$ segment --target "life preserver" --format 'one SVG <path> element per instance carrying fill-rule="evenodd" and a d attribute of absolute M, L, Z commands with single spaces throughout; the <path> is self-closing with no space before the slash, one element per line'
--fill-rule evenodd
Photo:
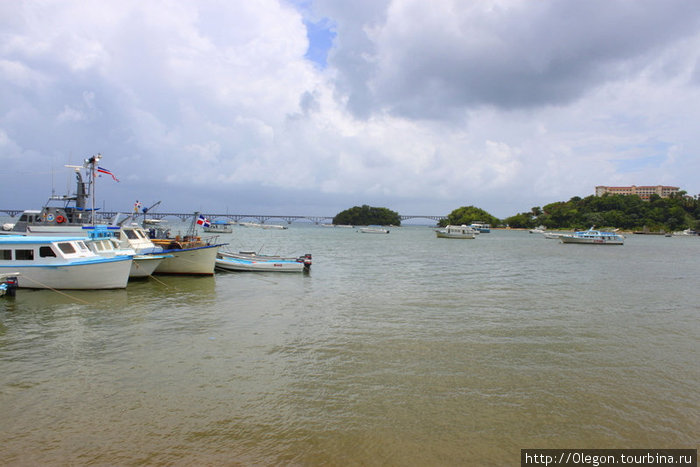
<path fill-rule="evenodd" d="M 56 222 L 59 223 L 64 223 L 66 220 L 64 216 L 60 215 L 56 216 Z"/>
<path fill-rule="evenodd" d="M 48 214 L 46 217 L 46 218 L 48 222 L 52 222 L 54 219 L 54 215 L 52 214 Z"/>

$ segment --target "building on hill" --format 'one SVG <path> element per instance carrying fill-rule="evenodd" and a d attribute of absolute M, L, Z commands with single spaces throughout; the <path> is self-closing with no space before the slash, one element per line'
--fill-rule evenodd
<path fill-rule="evenodd" d="M 637 195 L 643 199 L 649 199 L 654 194 L 658 195 L 662 198 L 667 198 L 679 191 L 679 187 L 656 185 L 658 186 L 633 186 L 596 186 L 596 190 L 595 194 L 599 197 L 608 194 Z"/>

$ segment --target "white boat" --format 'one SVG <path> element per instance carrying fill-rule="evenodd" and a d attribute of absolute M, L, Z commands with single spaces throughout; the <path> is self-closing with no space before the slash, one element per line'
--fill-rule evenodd
<path fill-rule="evenodd" d="M 475 239 L 478 232 L 468 226 L 464 225 L 459 226 L 453 225 L 447 225 L 444 229 L 436 230 L 436 234 L 438 238 L 468 239 Z"/>
<path fill-rule="evenodd" d="M 546 226 L 542 225 L 530 230 L 529 231 L 530 234 L 544 234 L 546 230 Z"/>
<path fill-rule="evenodd" d="M 489 233 L 490 231 L 490 224 L 481 222 L 475 222 L 470 225 L 471 228 L 481 233 Z"/>
<path fill-rule="evenodd" d="M 592 227 L 585 231 L 577 231 L 572 234 L 563 234 L 559 236 L 562 243 L 588 244 L 605 245 L 607 244 L 612 245 L 624 245 L 624 237 L 616 232 L 608 232 L 596 230 Z"/>
<path fill-rule="evenodd" d="M 233 252 L 226 250 L 220 249 L 218 253 L 218 257 L 226 257 L 260 262 L 265 261 L 290 261 L 303 263 L 306 269 L 310 269 L 312 262 L 312 255 L 309 253 L 296 257 L 287 256 L 271 255 L 260 254 L 253 251 L 245 251 Z"/>
<path fill-rule="evenodd" d="M 391 231 L 380 226 L 366 226 L 368 227 L 363 227 L 358 230 L 362 233 L 379 234 L 387 234 Z"/>
<path fill-rule="evenodd" d="M 289 228 L 288 227 L 283 225 L 273 224 L 260 224 L 260 227 L 264 229 L 285 230 Z"/>
<path fill-rule="evenodd" d="M 229 254 L 218 252 L 216 260 L 216 268 L 220 270 L 232 271 L 259 272 L 301 272 L 308 271 L 308 267 L 303 260 L 297 259 L 287 259 L 281 258 L 277 259 L 253 256 L 249 259 L 247 259 Z"/>
<path fill-rule="evenodd" d="M 206 240 L 194 235 L 176 236 L 172 238 L 169 234 L 169 229 L 157 228 L 152 228 L 147 232 L 136 224 L 122 225 L 119 239 L 123 248 L 133 248 L 138 255 L 148 255 L 165 256 L 155 269 L 154 274 L 207 275 L 213 275 L 214 271 L 217 251 L 223 244 L 214 243 L 213 239 Z"/>
<path fill-rule="evenodd" d="M 545 239 L 558 239 L 562 236 L 567 234 L 560 233 L 548 232 L 547 232 L 543 232 L 542 234 Z"/>
<path fill-rule="evenodd" d="M 86 245 L 83 238 L 76 237 L 3 236 L 0 239 L 0 274 L 19 272 L 18 287 L 23 288 L 84 289 L 110 289 L 126 287 L 132 262 L 132 256 L 126 255 L 109 258 L 100 256 L 91 251 Z"/>
<path fill-rule="evenodd" d="M 118 240 L 119 232 L 107 228 L 107 226 L 97 225 L 92 230 L 88 230 L 88 238 L 84 241 L 90 250 L 99 255 L 106 257 L 111 257 L 123 255 L 128 255 L 133 256 L 133 260 L 129 276 L 131 278 L 144 278 L 152 275 L 163 259 L 171 257 L 173 255 L 139 254 L 131 247 L 125 248 L 121 246 L 121 242 Z"/>
<path fill-rule="evenodd" d="M 212 233 L 229 234 L 233 232 L 232 224 L 230 222 L 223 220 L 214 220 L 209 226 L 203 227 L 203 231 L 208 233 Z"/>
<path fill-rule="evenodd" d="M 697 236 L 698 234 L 695 230 L 689 229 L 684 229 L 686 230 L 674 232 L 673 235 L 674 236 Z"/>

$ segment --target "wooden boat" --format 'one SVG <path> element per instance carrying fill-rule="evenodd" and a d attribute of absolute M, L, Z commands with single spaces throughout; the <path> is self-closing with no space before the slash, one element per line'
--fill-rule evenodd
<path fill-rule="evenodd" d="M 478 232 L 468 226 L 464 225 L 459 226 L 453 225 L 447 225 L 444 229 L 436 230 L 436 234 L 438 238 L 465 239 L 474 239 L 478 233 Z"/>
<path fill-rule="evenodd" d="M 100 256 L 91 251 L 80 237 L 2 236 L 0 240 L 0 274 L 20 272 L 17 283 L 20 288 L 88 289 L 109 289 L 126 287 L 132 262 L 132 256 L 126 255 L 109 258 Z"/>

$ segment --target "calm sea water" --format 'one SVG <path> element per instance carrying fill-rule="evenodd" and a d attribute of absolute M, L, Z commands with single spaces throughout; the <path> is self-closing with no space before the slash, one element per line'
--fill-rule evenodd
<path fill-rule="evenodd" d="M 429 227 L 394 228 L 389 235 L 360 234 L 354 230 L 295 224 L 283 232 L 236 227 L 232 235 L 222 236 L 234 248 L 286 254 L 313 253 L 311 274 L 221 273 L 209 278 L 162 277 L 129 284 L 126 290 L 91 292 L 18 291 L 16 299 L 0 298 L 0 435 L 3 439 L 1 465 L 516 465 L 522 448 L 697 448 L 700 443 L 700 344 L 700 238 L 629 236 L 624 247 L 567 245 L 522 231 L 494 231 L 472 240 L 437 239 Z"/>

